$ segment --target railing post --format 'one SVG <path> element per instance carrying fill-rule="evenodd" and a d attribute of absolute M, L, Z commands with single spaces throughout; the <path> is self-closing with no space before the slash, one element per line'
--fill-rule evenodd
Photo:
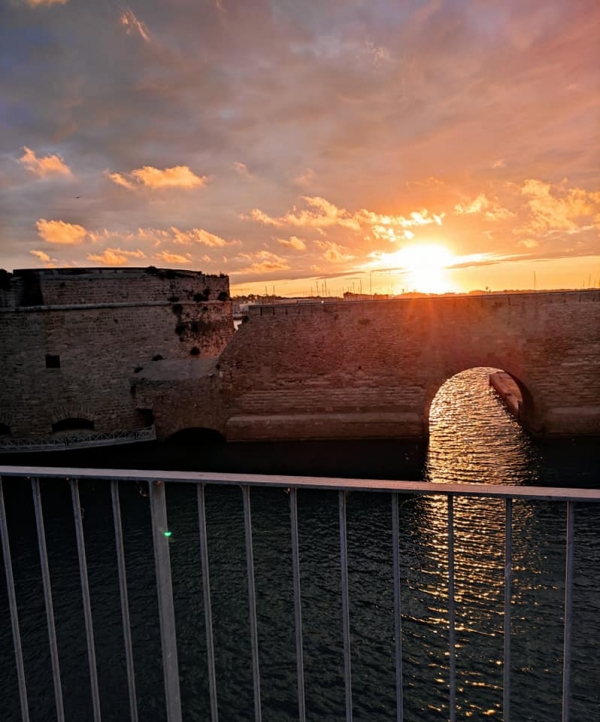
<path fill-rule="evenodd" d="M 2 542 L 3 553 L 9 603 L 18 682 L 22 718 L 22 722 L 30 722 L 27 696 L 27 690 L 20 634 L 17 603 L 15 591 L 7 521 L 2 482 L 2 477 L 0 477 L 0 535 Z"/>
<path fill-rule="evenodd" d="M 504 648 L 503 671 L 503 722 L 509 722 L 510 718 L 510 683 L 511 661 L 511 593 L 512 569 L 512 498 L 507 498 L 505 502 L 505 576 L 504 585 Z"/>
<path fill-rule="evenodd" d="M 100 722 L 101 718 L 100 700 L 96 664 L 94 636 L 86 558 L 82 516 L 81 511 L 78 483 L 77 479 L 71 479 L 70 481 L 76 536 L 83 604 L 89 666 L 94 722 Z"/>
<path fill-rule="evenodd" d="M 33 477 L 31 481 L 36 523 L 40 561 L 42 575 L 51 661 L 57 718 L 57 722 L 64 722 L 64 710 L 59 659 L 53 608 L 51 585 L 46 542 L 39 480 Z"/>
<path fill-rule="evenodd" d="M 448 495 L 448 605 L 449 627 L 449 716 L 450 722 L 455 722 L 456 718 L 456 657 L 455 652 L 456 648 L 455 633 L 455 575 L 454 552 L 454 500 L 452 495 Z"/>
<path fill-rule="evenodd" d="M 175 620 L 169 545 L 170 532 L 168 528 L 166 504 L 165 484 L 161 481 L 150 481 L 149 486 L 150 505 L 157 580 L 157 587 L 164 679 L 167 715 L 167 722 L 182 722 Z"/>
<path fill-rule="evenodd" d="M 118 485 L 118 481 L 111 479 L 111 493 L 113 513 L 119 582 L 126 663 L 131 718 L 131 722 L 137 722 L 138 718 L 134 666 L 129 609 L 124 548 Z"/>
<path fill-rule="evenodd" d="M 399 531 L 398 508 L 398 494 L 392 491 L 392 528 L 393 562 L 394 606 L 395 659 L 396 673 L 396 686 L 397 722 L 403 722 L 404 717 L 403 712 L 403 691 L 402 648 L 401 604 L 400 583 Z"/>
<path fill-rule="evenodd" d="M 299 722 L 305 722 L 306 717 L 305 700 L 305 691 L 303 649 L 302 614 L 301 595 L 300 570 L 298 527 L 297 502 L 297 488 L 290 488 L 290 504 L 292 551 L 293 584 L 294 588 L 295 631 L 296 641 L 296 659 L 298 686 L 298 700 Z"/>
<path fill-rule="evenodd" d="M 261 722 L 262 716 L 258 643 L 258 638 L 254 568 L 252 530 L 250 496 L 250 490 L 249 486 L 242 486 L 244 513 L 245 534 L 246 548 L 250 623 L 253 679 L 254 693 L 254 702 L 255 722 Z"/>
<path fill-rule="evenodd" d="M 197 496 L 199 520 L 199 535 L 202 579 L 205 622 L 205 630 L 207 649 L 207 655 L 211 717 L 212 722 L 218 722 L 218 711 L 214 648 L 209 567 L 205 505 L 205 484 L 199 484 L 197 490 Z"/>
<path fill-rule="evenodd" d="M 562 722 L 569 722 L 570 716 L 571 649 L 572 627 L 572 602 L 573 580 L 574 538 L 574 502 L 567 501 L 567 526 L 566 549 L 564 628 L 563 686 L 562 697 Z"/>
<path fill-rule="evenodd" d="M 351 651 L 349 609 L 348 571 L 347 548 L 346 518 L 347 504 L 347 492 L 343 491 L 338 491 L 339 513 L 340 551 L 342 598 L 342 614 L 343 630 L 345 697 L 346 717 L 346 722 L 352 722 L 353 713 L 352 694 L 351 671 Z"/>

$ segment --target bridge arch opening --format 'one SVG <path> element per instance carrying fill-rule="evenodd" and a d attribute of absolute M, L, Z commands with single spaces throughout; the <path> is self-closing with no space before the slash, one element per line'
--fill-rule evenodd
<path fill-rule="evenodd" d="M 221 444 L 226 442 L 225 436 L 213 429 L 201 427 L 191 427 L 179 430 L 167 438 L 166 442 L 170 444 L 184 446 L 192 448 L 195 446 L 212 445 Z"/>
<path fill-rule="evenodd" d="M 80 431 L 95 431 L 95 422 L 89 419 L 81 417 L 70 417 L 58 421 L 52 424 L 52 429 L 53 433 Z"/>
<path fill-rule="evenodd" d="M 537 452 L 523 422 L 533 416 L 533 400 L 529 390 L 520 380 L 498 367 L 474 367 L 455 374 L 434 390 L 428 409 L 429 442 L 426 469 L 427 478 L 433 481 L 484 483 L 505 483 L 508 478 L 515 483 L 524 483 L 535 472 L 535 465 L 532 461 Z"/>

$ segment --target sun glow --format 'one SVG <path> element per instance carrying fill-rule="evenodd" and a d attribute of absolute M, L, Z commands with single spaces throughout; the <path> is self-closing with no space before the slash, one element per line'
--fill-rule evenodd
<path fill-rule="evenodd" d="M 401 275 L 403 290 L 408 291 L 415 291 L 423 293 L 442 293 L 454 290 L 447 273 L 447 268 L 452 265 L 455 258 L 448 248 L 443 245 L 435 243 L 421 243 L 407 246 L 392 253 L 382 253 L 377 255 L 372 267 L 383 270 L 387 269 Z"/>
<path fill-rule="evenodd" d="M 452 255 L 448 249 L 442 245 L 436 244 L 419 244 L 404 248 L 399 253 L 400 264 L 405 267 L 408 290 L 414 290 L 426 293 L 441 293 L 450 290 L 450 283 L 447 277 L 446 269 L 452 260 Z"/>

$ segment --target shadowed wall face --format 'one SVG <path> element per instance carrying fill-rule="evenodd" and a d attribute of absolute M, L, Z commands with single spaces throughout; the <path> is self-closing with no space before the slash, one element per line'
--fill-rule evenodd
<path fill-rule="evenodd" d="M 228 405 L 225 433 L 231 440 L 319 438 L 427 437 L 429 406 L 439 387 L 451 376 L 470 367 L 489 366 L 504 369 L 518 382 L 524 396 L 521 421 L 531 432 L 539 436 L 600 435 L 600 291 L 516 294 L 448 298 L 291 305 L 255 308 L 220 358 L 222 397 Z"/>
<path fill-rule="evenodd" d="M 11 293 L 0 310 L 0 418 L 14 437 L 49 436 L 58 423 L 68 419 L 86 419 L 99 432 L 136 429 L 148 425 L 152 415 L 135 403 L 130 384 L 144 369 L 164 359 L 201 362 L 219 355 L 234 334 L 228 277 L 153 269 L 63 269 L 59 270 L 17 272 L 7 285 Z"/>

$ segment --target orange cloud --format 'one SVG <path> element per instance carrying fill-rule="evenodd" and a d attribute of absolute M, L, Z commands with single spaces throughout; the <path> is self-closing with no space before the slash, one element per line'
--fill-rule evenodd
<path fill-rule="evenodd" d="M 47 263 L 51 261 L 51 259 L 49 255 L 42 251 L 38 250 L 32 250 L 31 249 L 30 254 L 36 257 L 43 262 Z"/>
<path fill-rule="evenodd" d="M 520 241 L 519 240 L 518 245 L 524 247 L 528 249 L 532 249 L 538 247 L 539 245 L 538 241 L 537 241 L 533 239 L 524 239 Z"/>
<path fill-rule="evenodd" d="M 579 188 L 564 189 L 539 180 L 531 179 L 525 181 L 520 191 L 527 199 L 527 203 L 532 215 L 532 220 L 525 230 L 532 231 L 575 231 L 587 229 L 595 226 L 600 227 L 600 192 L 589 192 Z"/>
<path fill-rule="evenodd" d="M 454 208 L 454 212 L 459 215 L 464 214 L 468 215 L 473 214 L 480 214 L 490 221 L 506 220 L 514 216 L 512 212 L 500 205 L 497 201 L 488 199 L 485 194 L 481 193 L 473 201 L 456 204 Z"/>
<path fill-rule="evenodd" d="M 142 37 L 144 41 L 149 43 L 152 39 L 146 24 L 137 18 L 131 9 L 126 9 L 120 16 L 120 23 L 125 29 L 126 35 L 138 34 Z"/>
<path fill-rule="evenodd" d="M 337 225 L 354 230 L 360 230 L 360 224 L 347 210 L 338 208 L 324 198 L 303 196 L 303 200 L 307 203 L 310 209 L 299 210 L 295 207 L 282 217 L 272 217 L 257 209 L 253 209 L 250 214 L 252 219 L 267 225 L 278 227 L 289 226 L 323 228 Z"/>
<path fill-rule="evenodd" d="M 107 173 L 108 177 L 116 184 L 131 190 L 135 188 L 134 184 L 129 181 L 122 175 L 118 173 Z"/>
<path fill-rule="evenodd" d="M 48 268 L 55 267 L 56 263 L 56 259 L 51 258 L 48 254 L 43 251 L 39 250 L 30 250 L 30 254 L 37 258 Z"/>
<path fill-rule="evenodd" d="M 298 251 L 305 251 L 307 247 L 305 242 L 301 239 L 295 236 L 291 236 L 288 241 L 288 239 L 277 238 L 277 242 L 281 245 L 292 248 Z"/>
<path fill-rule="evenodd" d="M 234 162 L 234 167 L 237 173 L 242 176 L 248 178 L 252 177 L 247 167 L 244 163 L 240 162 Z"/>
<path fill-rule="evenodd" d="M 67 0 L 25 0 L 28 5 L 33 8 L 45 5 L 49 6 L 55 4 L 59 4 L 63 5 L 66 4 Z"/>
<path fill-rule="evenodd" d="M 330 241 L 320 241 L 318 240 L 314 242 L 324 251 L 324 256 L 328 261 L 337 262 L 348 260 L 352 260 L 354 256 L 348 254 L 343 246 Z"/>
<path fill-rule="evenodd" d="M 395 241 L 402 237 L 408 237 L 413 234 L 405 234 L 404 229 L 436 223 L 441 226 L 444 214 L 432 214 L 426 209 L 412 212 L 408 217 L 400 215 L 383 215 L 364 209 L 352 213 L 343 208 L 339 208 L 332 203 L 323 198 L 302 196 L 309 208 L 300 210 L 295 207 L 283 216 L 273 217 L 256 208 L 251 211 L 250 218 L 255 221 L 267 225 L 281 228 L 286 226 L 315 228 L 320 231 L 325 228 L 337 226 L 356 232 L 363 230 L 371 231 L 375 237 Z"/>
<path fill-rule="evenodd" d="M 154 255 L 155 259 L 169 264 L 186 265 L 190 264 L 192 261 L 192 257 L 190 253 L 187 253 L 184 255 L 177 254 L 166 251 L 162 251 Z"/>
<path fill-rule="evenodd" d="M 142 168 L 134 170 L 130 174 L 108 173 L 108 177 L 115 183 L 131 190 L 137 187 L 145 187 L 153 189 L 174 188 L 188 189 L 205 186 L 209 179 L 207 176 L 199 176 L 192 172 L 188 166 L 175 166 L 170 168 L 160 169 L 150 166 L 143 166 Z"/>
<path fill-rule="evenodd" d="M 281 270 L 286 270 L 291 267 L 285 259 L 269 251 L 262 250 L 252 254 L 239 254 L 237 258 L 251 261 L 255 261 L 250 265 L 236 272 L 241 273 L 256 274 L 273 272 Z"/>
<path fill-rule="evenodd" d="M 175 227 L 171 227 L 171 231 L 173 235 L 172 239 L 174 243 L 182 245 L 188 245 L 193 242 L 211 247 L 222 247 L 234 242 L 229 242 L 222 238 L 205 230 L 194 228 L 189 231 L 181 231 Z"/>
<path fill-rule="evenodd" d="M 35 152 L 24 145 L 23 149 L 24 153 L 19 159 L 19 163 L 25 167 L 29 171 L 41 178 L 45 178 L 52 175 L 73 176 L 69 168 L 58 154 L 50 155 L 43 157 L 38 157 Z"/>
<path fill-rule="evenodd" d="M 173 243 L 179 245 L 191 245 L 195 243 L 211 247 L 221 247 L 240 244 L 237 240 L 228 241 L 203 229 L 193 228 L 189 230 L 181 230 L 173 226 L 168 229 L 158 229 L 150 227 L 143 228 L 141 227 L 132 232 L 112 231 L 107 229 L 87 232 L 88 238 L 93 242 L 138 242 L 150 243 L 156 247 L 164 243 Z"/>
<path fill-rule="evenodd" d="M 83 226 L 76 224 L 72 224 L 62 221 L 39 219 L 36 223 L 38 234 L 43 240 L 49 243 L 60 245 L 70 245 L 72 246 L 81 245 L 85 239 L 87 232 Z"/>
<path fill-rule="evenodd" d="M 130 258 L 146 258 L 145 253 L 139 249 L 135 251 L 128 251 L 117 248 L 107 248 L 100 254 L 88 254 L 87 259 L 94 262 L 100 263 L 107 266 L 118 266 L 125 265 Z"/>

